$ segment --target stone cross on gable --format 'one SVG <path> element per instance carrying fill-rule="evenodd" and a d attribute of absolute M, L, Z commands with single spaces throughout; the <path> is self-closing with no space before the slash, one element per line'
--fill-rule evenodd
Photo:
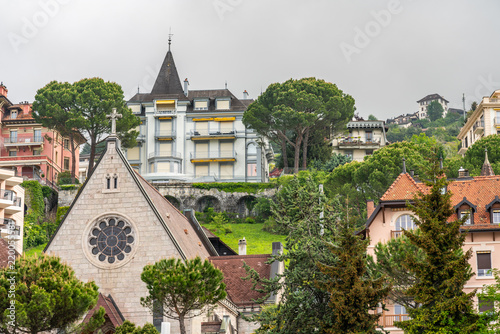
<path fill-rule="evenodd" d="M 116 108 L 113 108 L 111 114 L 106 116 L 107 118 L 111 119 L 111 135 L 115 136 L 116 134 L 116 120 L 122 118 L 122 115 L 116 112 Z"/>

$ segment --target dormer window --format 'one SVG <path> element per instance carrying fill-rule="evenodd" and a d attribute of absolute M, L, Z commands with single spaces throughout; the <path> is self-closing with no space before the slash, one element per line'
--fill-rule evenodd
<path fill-rule="evenodd" d="M 216 102 L 216 109 L 219 110 L 229 110 L 230 108 L 230 99 L 217 99 Z"/>
<path fill-rule="evenodd" d="M 208 100 L 195 100 L 194 103 L 194 110 L 208 110 Z"/>
<path fill-rule="evenodd" d="M 493 224 L 500 224 L 500 198 L 497 196 L 495 196 L 495 199 L 486 206 L 486 210 L 490 212 L 490 217 L 492 225 Z"/>
<path fill-rule="evenodd" d="M 476 206 L 470 202 L 464 196 L 463 200 L 454 207 L 457 213 L 458 218 L 461 219 L 465 219 L 465 220 L 462 225 L 473 225 L 474 223 L 474 212 L 476 212 Z"/>
<path fill-rule="evenodd" d="M 16 110 L 12 110 L 11 113 L 11 119 L 17 119 L 17 116 L 18 114 Z"/>
<path fill-rule="evenodd" d="M 175 111 L 176 107 L 176 100 L 157 100 L 156 102 L 156 106 L 157 112 L 170 112 Z"/>

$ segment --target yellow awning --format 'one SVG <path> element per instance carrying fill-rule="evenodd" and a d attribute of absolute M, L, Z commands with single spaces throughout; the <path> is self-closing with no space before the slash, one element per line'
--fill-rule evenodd
<path fill-rule="evenodd" d="M 216 117 L 218 118 L 214 118 L 214 121 L 224 122 L 225 121 L 234 121 L 235 119 L 235 117 Z"/>
<path fill-rule="evenodd" d="M 193 118 L 193 120 L 194 122 L 199 121 L 211 121 L 215 119 L 213 118 Z"/>

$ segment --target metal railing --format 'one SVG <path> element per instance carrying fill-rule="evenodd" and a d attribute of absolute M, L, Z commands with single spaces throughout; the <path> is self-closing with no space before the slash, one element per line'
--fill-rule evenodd
<path fill-rule="evenodd" d="M 479 128 L 484 128 L 484 120 L 478 120 L 478 122 L 477 120 L 473 126 L 473 131 L 474 131 Z"/>
<path fill-rule="evenodd" d="M 24 137 L 9 137 L 4 139 L 6 144 L 21 143 L 31 143 L 35 144 L 42 143 L 43 141 L 43 137 L 41 136 L 32 136 L 28 137 L 22 136 Z"/>
<path fill-rule="evenodd" d="M 139 141 L 145 141 L 146 137 L 145 135 L 141 134 L 138 135 L 136 140 Z"/>
<path fill-rule="evenodd" d="M 175 137 L 176 133 L 175 131 L 169 130 L 158 130 L 155 132 L 155 136 L 158 137 Z"/>
<path fill-rule="evenodd" d="M 190 154 L 190 158 L 193 159 L 207 159 L 226 158 L 235 158 L 237 154 L 237 152 L 233 151 L 219 151 L 217 152 L 191 152 Z"/>
<path fill-rule="evenodd" d="M 495 117 L 494 119 L 494 123 L 496 126 L 500 125 L 500 117 Z"/>
<path fill-rule="evenodd" d="M 385 327 L 395 327 L 394 323 L 398 321 L 405 321 L 410 319 L 409 315 L 407 314 L 383 314 L 379 319 L 379 325 Z"/>
<path fill-rule="evenodd" d="M 155 152 L 149 153 L 148 158 L 150 159 L 156 157 L 166 157 L 181 158 L 181 154 L 177 152 L 165 151 L 158 151 L 160 152 Z"/>
<path fill-rule="evenodd" d="M 339 140 L 339 145 L 349 146 L 352 145 L 379 145 L 380 141 L 380 139 L 369 138 L 367 139 L 362 139 L 358 137 L 350 137 L 343 139 Z"/>
<path fill-rule="evenodd" d="M 3 224 L 0 225 L 0 228 L 6 230 L 8 230 L 8 233 L 12 235 L 16 235 L 19 236 L 20 234 L 20 227 L 19 225 L 15 225 L 15 221 L 12 219 L 4 218 L 3 220 Z"/>
<path fill-rule="evenodd" d="M 391 230 L 391 239 L 394 239 L 399 237 L 403 235 L 403 230 Z"/>
<path fill-rule="evenodd" d="M 228 135 L 232 136 L 236 135 L 237 131 L 237 130 L 220 131 L 218 130 L 191 130 L 190 132 L 191 136 L 195 137 L 198 136 L 228 136 Z"/>

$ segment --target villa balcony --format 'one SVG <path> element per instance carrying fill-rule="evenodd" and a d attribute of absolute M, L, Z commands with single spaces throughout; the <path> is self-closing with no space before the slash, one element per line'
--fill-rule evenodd
<path fill-rule="evenodd" d="M 498 129 L 500 129 L 500 117 L 495 117 L 494 122 L 495 127 Z"/>
<path fill-rule="evenodd" d="M 349 138 L 342 139 L 338 141 L 338 148 L 341 149 L 346 149 L 351 150 L 355 148 L 362 149 L 376 149 L 380 148 L 380 139 L 361 139 L 357 137 L 347 137 Z"/>
<path fill-rule="evenodd" d="M 192 141 L 200 140 L 221 139 L 235 139 L 236 137 L 237 132 L 236 130 L 224 131 L 223 132 L 219 131 L 201 131 L 192 130 L 190 133 L 190 137 Z"/>
<path fill-rule="evenodd" d="M 383 314 L 379 319 L 379 325 L 383 327 L 395 327 L 394 323 L 398 321 L 405 321 L 410 319 L 408 315 L 409 314 Z"/>
<path fill-rule="evenodd" d="M 236 161 L 236 157 L 237 153 L 234 151 L 220 151 L 218 152 L 195 152 L 190 153 L 190 159 L 192 163 L 215 162 L 232 162 Z"/>
<path fill-rule="evenodd" d="M 21 230 L 20 226 L 16 225 L 14 220 L 5 218 L 3 220 L 3 224 L 0 224 L 0 233 L 2 238 L 7 238 L 13 240 L 20 240 L 21 238 L 21 234 L 20 232 Z"/>
<path fill-rule="evenodd" d="M 172 158 L 181 159 L 181 154 L 177 152 L 165 151 L 160 151 L 156 152 L 153 152 L 148 155 L 148 159 L 159 158 Z"/>
<path fill-rule="evenodd" d="M 2 193 L 2 197 L 0 201 L 1 203 L 2 201 L 2 206 L 0 206 L 4 208 L 4 213 L 7 214 L 14 214 L 22 211 L 23 210 L 22 205 L 22 198 L 18 197 L 17 197 L 16 193 L 10 190 L 3 190 Z"/>
<path fill-rule="evenodd" d="M 19 136 L 21 137 L 5 138 L 4 139 L 4 145 L 7 147 L 28 146 L 39 146 L 43 144 L 43 137 L 41 136 Z"/>
<path fill-rule="evenodd" d="M 392 230 L 391 233 L 391 239 L 395 239 L 403 235 L 403 230 Z"/>
<path fill-rule="evenodd" d="M 462 154 L 461 155 L 465 154 L 468 148 L 466 147 L 461 147 L 459 151 L 458 150 L 458 154 Z"/>
<path fill-rule="evenodd" d="M 155 132 L 155 138 L 158 140 L 173 140 L 176 136 L 176 132 L 171 130 L 160 130 Z"/>
<path fill-rule="evenodd" d="M 474 125 L 473 126 L 473 130 L 474 134 L 479 135 L 483 134 L 484 132 L 484 119 L 483 121 L 479 120 L 481 121 L 476 121 Z"/>
<path fill-rule="evenodd" d="M 139 142 L 145 142 L 146 138 L 146 136 L 142 134 L 139 134 L 136 139 L 138 143 Z"/>

